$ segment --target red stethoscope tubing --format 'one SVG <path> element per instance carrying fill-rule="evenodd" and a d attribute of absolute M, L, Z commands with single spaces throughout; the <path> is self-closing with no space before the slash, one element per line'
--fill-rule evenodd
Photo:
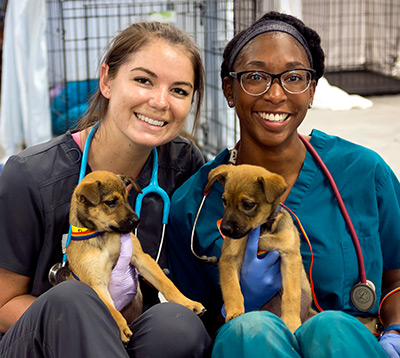
<path fill-rule="evenodd" d="M 350 232 L 351 237 L 355 248 L 358 261 L 359 270 L 359 274 L 361 283 L 366 284 L 367 282 L 364 263 L 363 256 L 359 240 L 351 220 L 342 198 L 335 182 L 330 172 L 325 164 L 317 152 L 312 145 L 308 142 L 306 138 L 299 134 L 299 137 L 302 141 L 308 150 L 317 162 L 321 168 L 328 180 L 330 184 L 336 198 L 343 217 L 345 221 Z"/>

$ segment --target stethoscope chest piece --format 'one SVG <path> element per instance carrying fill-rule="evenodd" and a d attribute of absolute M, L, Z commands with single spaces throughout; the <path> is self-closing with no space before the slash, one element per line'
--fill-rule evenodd
<path fill-rule="evenodd" d="M 358 310 L 363 312 L 367 312 L 372 309 L 376 302 L 376 297 L 375 286 L 371 281 L 367 280 L 365 284 L 361 282 L 355 285 L 352 289 L 350 293 L 350 297 L 353 304 Z"/>
<path fill-rule="evenodd" d="M 62 262 L 64 263 L 57 263 L 53 265 L 49 271 L 48 278 L 51 284 L 54 286 L 64 281 L 68 280 L 69 274 L 70 276 L 70 271 L 67 266 L 66 263 Z"/>

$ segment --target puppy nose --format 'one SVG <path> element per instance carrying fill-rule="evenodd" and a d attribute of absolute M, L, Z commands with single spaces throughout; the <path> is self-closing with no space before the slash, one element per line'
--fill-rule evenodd
<path fill-rule="evenodd" d="M 235 225 L 229 222 L 226 223 L 222 222 L 220 228 L 222 234 L 231 238 L 238 238 L 242 236 L 241 233 L 240 229 Z"/>
<path fill-rule="evenodd" d="M 136 215 L 134 216 L 130 219 L 129 220 L 130 224 L 134 227 L 136 228 L 138 225 L 140 221 L 140 218 Z"/>
<path fill-rule="evenodd" d="M 133 229 L 137 227 L 140 221 L 140 219 L 138 215 L 133 211 L 132 211 L 126 221 L 128 225 L 129 225 L 134 228 Z"/>
<path fill-rule="evenodd" d="M 113 228 L 113 230 L 122 233 L 126 233 L 134 231 L 134 229 L 138 226 L 139 222 L 139 218 L 136 216 L 137 217 L 128 218 L 123 221 L 120 222 L 118 226 Z"/>

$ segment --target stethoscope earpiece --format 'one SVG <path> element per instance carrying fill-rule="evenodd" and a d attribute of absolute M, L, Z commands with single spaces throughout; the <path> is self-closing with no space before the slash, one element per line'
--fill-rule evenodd
<path fill-rule="evenodd" d="M 66 263 L 57 263 L 53 265 L 49 271 L 48 278 L 50 283 L 54 286 L 64 281 L 68 280 L 70 273 L 70 271 L 67 266 Z"/>

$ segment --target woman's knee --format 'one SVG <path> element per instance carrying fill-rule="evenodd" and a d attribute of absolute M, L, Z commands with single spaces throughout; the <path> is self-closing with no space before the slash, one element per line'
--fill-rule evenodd
<path fill-rule="evenodd" d="M 321 356 L 340 357 L 353 355 L 381 357 L 380 347 L 376 339 L 367 328 L 354 317 L 341 311 L 324 311 L 316 315 L 304 323 L 295 333 L 300 346 L 301 352 L 304 357 L 314 357 Z"/>
<path fill-rule="evenodd" d="M 67 280 L 55 286 L 46 292 L 45 295 L 40 296 L 38 299 L 42 299 L 49 303 L 55 303 L 59 305 L 64 304 L 68 304 L 72 302 L 78 302 L 83 300 L 88 297 L 96 297 L 95 291 L 85 284 L 79 281 Z"/>
<path fill-rule="evenodd" d="M 362 328 L 364 326 L 358 322 L 359 321 L 352 316 L 341 311 L 323 311 L 314 316 L 310 319 L 304 323 L 298 331 L 298 335 L 304 330 L 312 330 L 314 334 L 321 335 L 326 335 L 335 330 L 335 327 L 340 331 L 348 328 L 352 330 L 354 329 L 354 325 L 360 324 Z"/>
<path fill-rule="evenodd" d="M 204 357 L 211 348 L 211 340 L 204 326 L 201 321 L 194 312 L 183 306 L 172 302 L 168 302 L 155 305 L 140 316 L 131 326 L 134 335 L 128 350 L 134 350 L 137 356 L 141 356 L 141 351 L 147 357 Z"/>
<path fill-rule="evenodd" d="M 282 320 L 277 316 L 269 312 L 264 311 L 248 312 L 228 322 L 220 328 L 214 344 L 212 357 L 223 357 L 237 354 L 239 351 L 243 356 L 262 357 L 268 356 L 271 357 L 280 357 L 285 352 L 292 352 L 295 357 L 298 346 L 295 338 Z"/>
<path fill-rule="evenodd" d="M 265 311 L 257 311 L 251 312 L 239 316 L 232 320 L 231 320 L 221 327 L 220 332 L 223 332 L 229 330 L 238 334 L 243 334 L 245 335 L 252 331 L 252 335 L 257 335 L 259 334 L 264 335 L 266 329 L 271 330 L 278 330 L 285 327 L 284 322 L 277 316 L 269 312 Z"/>
<path fill-rule="evenodd" d="M 84 317 L 94 310 L 96 316 L 100 312 L 107 314 L 108 310 L 104 303 L 100 300 L 95 291 L 85 284 L 80 282 L 71 280 L 63 282 L 52 288 L 37 298 L 30 308 L 30 314 L 38 318 L 47 319 L 50 317 L 56 317 L 61 316 L 65 319 L 73 319 L 80 316 Z"/>

